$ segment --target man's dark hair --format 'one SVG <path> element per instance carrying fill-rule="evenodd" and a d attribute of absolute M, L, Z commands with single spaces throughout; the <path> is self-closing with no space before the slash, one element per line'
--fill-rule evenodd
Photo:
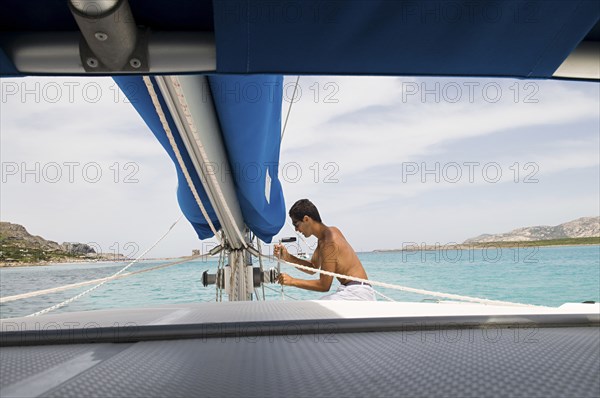
<path fill-rule="evenodd" d="M 321 218 L 318 211 L 316 207 L 310 200 L 306 199 L 301 199 L 294 204 L 289 211 L 289 215 L 294 221 L 298 221 L 302 220 L 305 215 L 322 224 Z"/>

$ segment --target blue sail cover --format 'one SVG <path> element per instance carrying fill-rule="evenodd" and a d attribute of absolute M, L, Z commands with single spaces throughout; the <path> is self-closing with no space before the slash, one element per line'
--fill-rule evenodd
<path fill-rule="evenodd" d="M 281 123 L 282 88 L 283 82 L 282 76 L 210 76 L 209 81 L 236 189 L 236 193 L 246 225 L 263 241 L 271 242 L 273 236 L 278 233 L 285 221 L 285 205 L 281 186 L 278 175 Z M 200 239 L 206 239 L 213 235 L 186 181 L 142 78 L 137 76 L 121 76 L 114 79 L 146 123 L 173 161 L 176 167 L 178 179 L 177 198 L 182 211 L 197 233 Z M 202 201 L 213 224 L 219 230 L 220 224 L 183 143 L 178 134 L 174 134 L 177 146 Z M 177 128 L 167 111 L 166 115 L 171 131 L 176 132 Z M 161 95 L 157 92 L 162 108 L 168 109 Z M 266 190 L 266 184 L 270 184 L 270 189 Z M 253 89 L 261 89 L 259 94 Z"/>
<path fill-rule="evenodd" d="M 237 196 L 246 225 L 263 241 L 269 243 L 285 224 L 285 204 L 282 190 L 278 175 L 279 158 L 281 137 L 281 117 L 283 85 L 283 76 L 244 76 L 226 75 L 228 76 L 209 76 L 209 81 L 231 168 L 233 172 Z"/>

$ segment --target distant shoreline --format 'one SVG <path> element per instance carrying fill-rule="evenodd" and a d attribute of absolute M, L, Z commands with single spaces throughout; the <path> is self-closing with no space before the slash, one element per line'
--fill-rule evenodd
<path fill-rule="evenodd" d="M 73 265 L 89 263 L 120 263 L 133 261 L 134 259 L 125 258 L 113 259 L 100 258 L 96 259 L 90 258 L 92 259 L 64 259 L 57 261 L 29 262 L 0 262 L 0 268 L 15 268 L 19 267 L 42 266 L 67 265 Z M 179 256 L 181 257 L 158 258 L 146 258 L 139 260 L 140 262 L 145 261 L 158 261 L 175 260 L 184 258 L 187 256 Z"/>
<path fill-rule="evenodd" d="M 428 245 L 423 243 L 414 245 L 408 245 L 404 248 L 390 249 L 376 249 L 370 252 L 375 253 L 417 251 L 454 250 L 463 250 L 501 248 L 513 249 L 517 248 L 538 247 L 564 247 L 587 246 L 595 246 L 600 245 L 600 237 L 593 237 L 591 238 L 575 238 L 552 240 L 533 241 L 509 242 L 493 242 L 464 244 L 442 244 Z"/>
<path fill-rule="evenodd" d="M 575 238 L 554 240 L 536 241 L 508 242 L 495 242 L 464 244 L 448 244 L 444 245 L 440 244 L 433 245 L 421 244 L 407 246 L 406 248 L 388 249 L 377 249 L 370 251 L 360 253 L 383 253 L 406 252 L 431 251 L 442 250 L 465 250 L 501 248 L 514 249 L 532 247 L 565 247 L 588 246 L 596 246 L 600 245 L 600 237 L 593 237 L 591 238 Z M 59 261 L 29 262 L 0 262 L 0 268 L 11 268 L 37 266 L 70 265 L 75 265 L 85 263 L 120 263 L 132 261 L 134 259 L 121 258 L 113 260 L 111 259 L 101 258 L 99 259 L 63 259 Z M 155 258 L 147 258 L 139 261 L 166 261 L 182 259 L 189 256 L 181 256 L 179 257 Z M 202 255 L 198 257 L 205 257 L 208 255 Z"/>

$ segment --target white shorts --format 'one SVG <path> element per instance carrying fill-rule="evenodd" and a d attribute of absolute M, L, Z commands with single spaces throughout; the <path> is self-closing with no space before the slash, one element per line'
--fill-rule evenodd
<path fill-rule="evenodd" d="M 368 285 L 353 284 L 349 286 L 341 285 L 338 287 L 337 291 L 331 294 L 322 297 L 320 300 L 341 300 L 364 301 L 376 301 L 376 295 L 372 287 Z"/>

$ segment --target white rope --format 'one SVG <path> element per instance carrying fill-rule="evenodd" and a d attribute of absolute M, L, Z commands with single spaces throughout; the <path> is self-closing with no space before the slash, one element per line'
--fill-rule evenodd
<path fill-rule="evenodd" d="M 517 303 L 479 298 L 452 294 L 424 290 L 401 286 L 388 283 L 364 279 L 336 273 L 288 262 L 281 259 L 276 260 L 286 265 L 305 270 L 330 276 L 358 282 L 363 282 L 375 286 L 424 295 L 446 298 L 447 299 L 495 305 L 526 307 L 541 307 L 534 305 Z"/>
<path fill-rule="evenodd" d="M 173 150 L 179 165 L 183 173 L 193 195 L 203 215 L 209 226 L 219 243 L 222 243 L 216 229 L 211 220 L 201 200 L 185 164 L 182 157 L 162 108 L 150 77 L 144 75 L 143 79 L 147 87 L 148 91 L 160 120 Z"/>
<path fill-rule="evenodd" d="M 311 246 L 302 235 L 296 232 L 296 234 L 304 243 L 307 247 L 308 248 L 312 250 L 313 249 Z M 396 301 L 382 293 L 381 293 L 375 289 L 373 289 L 374 292 L 384 298 L 389 301 L 395 302 Z M 295 227 L 288 221 L 287 220 L 288 225 L 294 229 L 295 231 Z M 259 261 L 261 258 L 262 257 L 259 257 Z M 259 252 L 261 252 L 260 249 Z"/>
<path fill-rule="evenodd" d="M 384 298 L 389 301 L 395 302 L 396 301 L 382 293 L 381 293 L 375 289 L 373 289 L 374 292 Z M 311 247 L 305 239 L 298 233 L 296 233 L 304 243 L 309 249 L 313 249 Z M 287 223 L 295 229 L 295 227 L 293 227 L 289 221 Z M 259 257 L 259 261 L 261 258 L 262 257 Z M 261 252 L 260 249 L 259 252 Z"/>
<path fill-rule="evenodd" d="M 240 290 L 239 286 L 240 282 L 239 277 L 240 259 L 239 257 L 241 254 L 240 250 L 235 250 L 230 254 L 232 255 L 230 265 L 230 275 L 229 282 L 230 290 L 229 301 L 236 301 L 240 300 L 239 291 Z M 246 300 L 245 296 L 242 300 Z"/>
<path fill-rule="evenodd" d="M 30 292 L 22 294 L 5 297 L 0 298 L 0 303 L 4 303 L 12 301 L 24 299 L 41 295 L 48 294 L 80 287 L 92 284 L 101 282 L 109 279 L 111 277 L 106 277 L 104 278 L 96 279 L 84 282 L 61 286 L 60 287 L 52 288 Z M 118 278 L 129 276 L 129 272 L 128 274 L 120 275 Z"/>
<path fill-rule="evenodd" d="M 308 248 L 312 250 L 313 249 L 311 246 L 302 235 L 297 232 L 296 233 L 296 234 L 304 243 L 307 247 Z M 393 301 L 396 301 L 387 296 L 381 293 L 375 289 L 373 289 L 374 292 L 389 301 L 395 302 Z M 288 225 L 294 229 L 295 231 L 295 227 L 288 221 L 287 220 Z M 301 247 L 299 246 L 298 246 L 299 248 Z M 261 252 L 260 249 L 259 252 Z"/>
<path fill-rule="evenodd" d="M 280 284 L 280 289 L 281 299 L 285 301 L 284 285 L 282 284 Z M 281 275 L 281 271 L 280 262 L 278 258 L 277 265 L 277 272 L 280 276 Z M 281 245 L 282 241 L 280 240 L 279 244 Z M 262 253 L 261 254 L 262 256 Z"/>
<path fill-rule="evenodd" d="M 301 76 L 297 76 L 297 78 L 294 89 L 291 101 L 289 106 L 284 125 L 282 130 L 281 139 L 280 141 L 282 141 L 286 129 L 292 106 L 294 102 L 299 81 L 300 77 Z"/>
<path fill-rule="evenodd" d="M 45 309 L 29 315 L 26 317 L 38 316 L 65 306 L 72 302 L 96 289 L 104 284 L 109 281 L 115 279 L 119 276 L 132 265 L 137 262 L 164 239 L 174 227 L 181 219 L 184 215 L 180 215 L 178 218 L 160 238 L 149 248 L 141 254 L 135 259 L 119 271 L 101 282 L 93 287 L 71 298 L 60 303 Z"/>

